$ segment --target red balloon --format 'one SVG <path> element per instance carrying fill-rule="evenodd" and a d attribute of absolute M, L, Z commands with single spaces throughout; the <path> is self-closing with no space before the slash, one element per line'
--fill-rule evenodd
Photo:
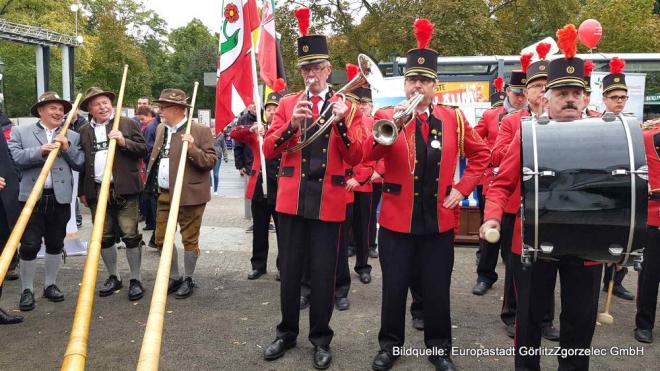
<path fill-rule="evenodd" d="M 578 36 L 581 43 L 589 49 L 593 49 L 598 44 L 601 39 L 603 31 L 601 24 L 597 20 L 593 19 L 586 19 L 579 27 L 578 32 Z"/>

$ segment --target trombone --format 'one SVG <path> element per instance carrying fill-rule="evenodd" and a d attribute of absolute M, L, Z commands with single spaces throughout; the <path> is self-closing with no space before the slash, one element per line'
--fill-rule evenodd
<path fill-rule="evenodd" d="M 376 63 L 363 53 L 358 56 L 358 62 L 359 74 L 335 93 L 333 97 L 341 97 L 342 101 L 345 101 L 345 94 L 349 93 L 361 87 L 368 85 L 377 90 L 381 85 L 383 80 L 383 76 Z M 330 104 L 320 113 L 318 118 L 311 124 L 307 126 L 302 131 L 302 141 L 288 149 L 289 153 L 297 152 L 306 147 L 323 134 L 326 130 L 334 121 L 336 117 L 333 113 L 329 118 L 325 119 L 325 117 L 334 105 L 334 102 Z M 306 83 L 304 97 L 308 94 L 309 88 L 317 79 L 309 79 Z M 319 125 L 319 129 L 308 137 L 306 132 Z"/>
<path fill-rule="evenodd" d="M 416 92 L 409 100 L 402 102 L 408 104 L 407 108 L 403 111 L 400 111 L 394 114 L 392 120 L 381 119 L 374 123 L 373 132 L 374 140 L 380 144 L 388 146 L 393 144 L 396 140 L 400 131 L 410 122 L 411 122 L 415 111 L 420 102 L 424 99 L 424 95 L 418 92 Z"/>

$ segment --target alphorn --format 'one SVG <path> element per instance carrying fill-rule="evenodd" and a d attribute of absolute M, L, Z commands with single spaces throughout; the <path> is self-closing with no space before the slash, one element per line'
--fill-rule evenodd
<path fill-rule="evenodd" d="M 36 204 L 40 198 L 47 178 L 60 151 L 61 143 L 55 142 L 56 148 L 50 152 L 46 160 L 31 192 L 22 210 L 0 257 L 0 285 L 4 280 L 8 268 L 27 226 Z M 65 136 L 72 120 L 73 115 L 71 114 L 77 110 L 82 94 L 78 94 L 67 118 L 59 134 Z"/>
<path fill-rule="evenodd" d="M 185 140 L 182 144 L 182 149 L 176 176 L 162 249 L 148 317 L 138 362 L 137 370 L 158 370 L 167 298 L 167 291 L 168 285 L 179 210 L 189 143 Z M 192 118 L 194 110 L 198 86 L 198 82 L 195 81 L 185 134 L 190 134 Z"/>
<path fill-rule="evenodd" d="M 110 190 L 112 171 L 115 155 L 117 142 L 114 138 L 109 141 L 108 153 L 98 199 L 91 236 L 75 313 L 71 332 L 62 365 L 61 370 L 84 370 L 86 361 L 91 319 L 99 260 L 103 230 Z M 112 130 L 118 130 L 128 69 L 128 65 L 124 65 L 124 69 L 113 122 Z"/>

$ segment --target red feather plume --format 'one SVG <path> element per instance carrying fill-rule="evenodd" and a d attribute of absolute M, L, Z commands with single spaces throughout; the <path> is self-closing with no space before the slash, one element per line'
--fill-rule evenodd
<path fill-rule="evenodd" d="M 298 24 L 301 36 L 307 36 L 309 32 L 310 18 L 310 9 L 305 7 L 294 10 L 294 14 L 298 21 Z"/>
<path fill-rule="evenodd" d="M 358 67 L 355 65 L 350 63 L 346 65 L 347 77 L 348 81 L 350 81 L 352 80 L 358 75 L 359 71 Z"/>
<path fill-rule="evenodd" d="M 504 80 L 502 77 L 498 77 L 494 80 L 493 85 L 495 86 L 496 92 L 502 92 L 503 90 L 504 84 Z"/>
<path fill-rule="evenodd" d="M 539 57 L 539 59 L 544 60 L 546 57 L 552 46 L 548 43 L 538 43 L 536 47 L 536 51 Z"/>
<path fill-rule="evenodd" d="M 275 92 L 279 93 L 286 89 L 286 83 L 283 78 L 278 78 L 274 83 L 272 88 Z"/>
<path fill-rule="evenodd" d="M 560 29 L 556 33 L 557 39 L 557 43 L 558 47 L 562 50 L 564 54 L 566 59 L 571 59 L 576 56 L 577 48 L 577 30 L 573 24 L 569 24 Z"/>
<path fill-rule="evenodd" d="M 584 66 L 584 76 L 586 77 L 590 77 L 592 72 L 595 67 L 594 63 L 590 60 L 586 60 Z"/>
<path fill-rule="evenodd" d="M 609 63 L 610 69 L 610 73 L 613 74 L 618 74 L 622 73 L 625 66 L 625 61 L 622 60 L 616 57 L 614 57 Z"/>
<path fill-rule="evenodd" d="M 526 53 L 528 54 L 523 54 L 520 58 L 521 67 L 523 72 L 526 73 L 531 62 L 532 56 L 533 58 L 533 53 Z"/>
<path fill-rule="evenodd" d="M 434 25 L 427 19 L 422 18 L 416 20 L 414 24 L 415 30 L 415 36 L 417 40 L 417 46 L 422 49 L 427 48 L 430 44 L 430 43 L 434 29 Z"/>

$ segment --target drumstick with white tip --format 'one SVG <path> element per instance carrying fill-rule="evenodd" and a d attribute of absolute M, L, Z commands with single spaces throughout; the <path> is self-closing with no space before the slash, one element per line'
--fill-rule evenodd
<path fill-rule="evenodd" d="M 608 293 L 605 307 L 605 311 L 603 313 L 599 313 L 597 317 L 597 321 L 602 324 L 612 324 L 614 319 L 612 315 L 609 312 L 610 305 L 613 291 L 614 281 L 614 277 L 616 266 L 615 264 L 612 264 L 612 276 L 609 282 L 608 289 Z"/>
<path fill-rule="evenodd" d="M 486 231 L 484 235 L 486 241 L 493 244 L 499 241 L 500 237 L 500 231 L 494 228 L 491 228 Z"/>

